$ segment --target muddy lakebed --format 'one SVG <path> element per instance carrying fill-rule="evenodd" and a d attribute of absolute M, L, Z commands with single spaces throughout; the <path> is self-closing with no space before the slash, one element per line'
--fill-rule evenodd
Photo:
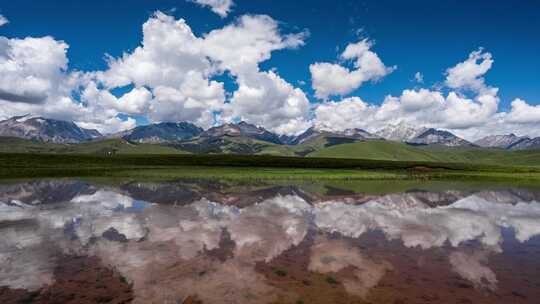
<path fill-rule="evenodd" d="M 66 179 L 43 179 L 0 182 L 0 303 L 397 303 L 537 303 L 540 296 L 540 189 L 528 187 L 461 183 L 371 181 L 367 182 L 311 181 L 236 182 L 185 180 L 155 182 Z"/>

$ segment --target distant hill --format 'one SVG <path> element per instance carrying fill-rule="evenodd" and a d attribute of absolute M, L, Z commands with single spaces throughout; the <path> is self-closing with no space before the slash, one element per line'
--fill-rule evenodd
<path fill-rule="evenodd" d="M 401 123 L 396 125 L 390 125 L 374 133 L 388 140 L 407 143 L 414 145 L 441 145 L 453 147 L 458 146 L 473 146 L 475 145 L 447 131 L 430 128 L 416 128 L 405 123 Z"/>
<path fill-rule="evenodd" d="M 540 166 L 540 150 L 511 151 L 496 149 L 489 149 L 478 147 L 449 147 L 440 145 L 432 146 L 414 146 L 403 143 L 388 141 L 367 141 L 338 145 L 324 148 L 306 155 L 310 157 L 348 158 L 363 159 L 405 161 L 455 162 L 462 163 L 496 164 L 527 166 Z"/>
<path fill-rule="evenodd" d="M 499 148 L 506 149 L 515 144 L 519 142 L 528 137 L 519 137 L 514 134 L 510 134 L 506 135 L 493 135 L 487 136 L 474 142 L 477 145 L 481 147 L 494 148 Z"/>
<path fill-rule="evenodd" d="M 192 153 L 210 153 L 217 154 L 221 153 L 230 154 L 266 154 L 289 155 L 288 151 L 283 147 L 279 136 L 263 128 L 242 121 L 238 123 L 230 123 L 219 126 L 213 127 L 203 132 L 197 137 L 190 140 L 178 142 L 170 146 Z"/>
<path fill-rule="evenodd" d="M 412 139 L 405 142 L 409 144 L 420 145 L 442 145 L 452 147 L 469 147 L 475 145 L 453 134 L 450 132 L 431 128 L 424 131 Z"/>
<path fill-rule="evenodd" d="M 507 148 L 507 149 L 512 150 L 523 150 L 540 149 L 540 137 L 538 137 L 531 139 L 527 137 L 526 137 L 524 138 L 523 138 L 519 141 L 514 143 Z"/>
<path fill-rule="evenodd" d="M 526 136 L 519 137 L 514 134 L 510 134 L 506 135 L 494 135 L 488 136 L 474 142 L 479 146 L 491 148 L 498 148 L 512 150 L 519 150 L 540 149 L 540 137 L 534 138 L 530 138 Z"/>
<path fill-rule="evenodd" d="M 359 142 L 348 144 L 339 145 L 323 148 L 308 155 L 308 156 L 316 157 L 354 158 L 363 159 L 390 160 L 419 161 L 437 161 L 438 159 L 429 152 L 421 148 L 393 141 L 372 141 L 368 142 Z"/>
<path fill-rule="evenodd" d="M 315 127 L 311 127 L 304 132 L 296 136 L 287 138 L 287 141 L 283 141 L 287 146 L 287 151 L 292 151 L 293 155 L 300 156 L 304 156 L 317 151 L 325 147 L 368 140 L 382 140 L 381 138 L 361 129 L 349 129 L 342 131 L 334 131 L 322 130 Z"/>
<path fill-rule="evenodd" d="M 92 141 L 75 144 L 64 144 L 46 143 L 33 140 L 28 140 L 19 138 L 7 137 L 0 137 L 0 153 L 42 153 L 65 154 L 99 154 L 104 155 L 127 154 L 184 154 L 187 152 L 170 147 L 154 144 L 144 144 L 132 143 L 122 139 L 108 139 Z"/>
<path fill-rule="evenodd" d="M 212 138 L 212 139 L 228 137 L 241 137 L 278 144 L 282 144 L 279 136 L 261 127 L 258 127 L 252 124 L 243 121 L 238 123 L 230 123 L 208 129 L 208 130 L 201 133 L 200 137 L 207 138 Z"/>
<path fill-rule="evenodd" d="M 96 130 L 92 130 L 81 128 L 72 122 L 45 118 L 27 115 L 25 116 L 17 116 L 0 122 L 0 136 L 9 137 L 14 137 L 51 143 L 78 143 L 102 137 L 102 135 Z"/>
<path fill-rule="evenodd" d="M 286 146 L 269 142 L 242 136 L 226 136 L 209 137 L 201 136 L 192 140 L 175 143 L 169 146 L 191 153 L 200 154 L 198 153 L 211 154 L 261 154 L 284 155 L 294 155 Z"/>
<path fill-rule="evenodd" d="M 481 163 L 505 163 L 525 165 L 540 165 L 540 138 L 518 137 L 512 134 L 487 137 L 474 143 L 469 142 L 447 131 L 430 128 L 414 128 L 404 124 L 389 126 L 374 134 L 361 129 L 349 129 L 341 131 L 332 131 L 313 127 L 296 136 L 280 136 L 263 128 L 244 122 L 226 124 L 205 130 L 189 122 L 169 123 L 159 123 L 142 126 L 103 138 L 97 131 L 84 129 L 71 122 L 61 121 L 29 116 L 19 116 L 0 122 L 0 153 L 36 153 L 101 154 L 109 155 L 124 154 L 180 154 L 184 153 L 207 154 L 278 155 L 284 156 L 352 158 L 403 161 L 470 162 Z"/>
<path fill-rule="evenodd" d="M 381 137 L 377 136 L 366 131 L 362 129 L 347 129 L 343 131 L 332 131 L 328 130 L 320 129 L 316 127 L 311 127 L 304 132 L 296 136 L 289 137 L 284 143 L 290 145 L 298 145 L 316 141 L 322 138 L 330 139 L 331 142 L 333 138 L 335 142 L 350 142 L 360 140 L 367 140 L 382 139 Z"/>
<path fill-rule="evenodd" d="M 416 128 L 408 124 L 404 123 L 399 123 L 401 124 L 389 125 L 382 129 L 378 130 L 375 134 L 387 140 L 401 142 L 406 142 L 412 140 L 427 130 L 426 128 Z"/>
<path fill-rule="evenodd" d="M 154 144 L 129 142 L 123 139 L 110 139 L 93 141 L 76 144 L 62 144 L 46 143 L 18 138 L 0 137 L 0 153 L 30 153 L 75 154 L 117 155 L 124 154 L 182 154 L 186 153 L 264 155 L 346 158 L 374 160 L 450 162 L 480 164 L 534 166 L 540 166 L 540 149 L 513 151 L 509 150 L 475 147 L 449 147 L 440 145 L 426 146 L 415 146 L 392 141 L 379 140 L 357 141 L 328 146 L 325 137 L 319 137 L 314 140 L 294 146 L 280 145 L 242 137 L 216 138 L 214 142 L 207 143 L 208 138 L 199 137 L 191 141 L 174 144 Z"/>
<path fill-rule="evenodd" d="M 168 143 L 188 140 L 198 136 L 203 132 L 203 129 L 191 123 L 185 122 L 174 123 L 168 122 L 139 126 L 133 129 L 116 134 L 110 137 L 122 138 L 131 142 L 144 143 Z"/>

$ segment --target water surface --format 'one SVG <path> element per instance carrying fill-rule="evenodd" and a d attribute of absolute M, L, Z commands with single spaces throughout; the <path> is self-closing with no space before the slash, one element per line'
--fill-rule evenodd
<path fill-rule="evenodd" d="M 540 296 L 540 191 L 529 188 L 458 183 L 370 182 L 303 182 L 241 183 L 187 180 L 163 182 L 86 181 L 60 179 L 0 183 L 0 303 L 537 303 Z"/>

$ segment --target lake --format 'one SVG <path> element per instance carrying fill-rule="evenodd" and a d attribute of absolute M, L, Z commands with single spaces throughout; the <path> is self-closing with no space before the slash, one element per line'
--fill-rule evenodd
<path fill-rule="evenodd" d="M 357 303 L 538 303 L 540 296 L 540 188 L 503 184 L 395 181 L 286 181 L 242 182 L 201 180 L 147 181 L 60 179 L 0 182 L 0 303 Z"/>

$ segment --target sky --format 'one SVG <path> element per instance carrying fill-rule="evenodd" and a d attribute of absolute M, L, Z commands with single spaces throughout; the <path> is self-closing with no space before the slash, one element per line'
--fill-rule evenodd
<path fill-rule="evenodd" d="M 139 125 L 164 121 L 188 121 L 205 128 L 224 123 L 244 120 L 281 134 L 297 134 L 312 126 L 336 131 L 351 128 L 361 128 L 372 131 L 398 123 L 445 129 L 471 140 L 490 134 L 515 133 L 519 135 L 540 136 L 540 19 L 536 17 L 540 5 L 538 1 L 294 1 L 193 0 L 127 1 L 19 1 L 0 1 L 0 119 L 29 114 L 74 121 L 82 127 L 98 129 L 101 133 L 113 133 Z"/>

